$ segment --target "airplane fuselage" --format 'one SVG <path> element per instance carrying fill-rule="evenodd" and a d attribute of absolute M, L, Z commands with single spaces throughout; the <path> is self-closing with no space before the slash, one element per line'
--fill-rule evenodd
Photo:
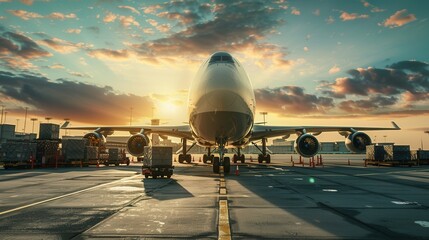
<path fill-rule="evenodd" d="M 189 93 L 188 105 L 189 111 L 189 123 L 194 137 L 199 145 L 208 147 L 218 145 L 223 145 L 227 147 L 239 147 L 248 144 L 254 122 L 255 106 L 255 98 L 251 82 L 241 64 L 229 54 L 225 52 L 217 52 L 204 62 L 197 74 L 190 88 Z"/>

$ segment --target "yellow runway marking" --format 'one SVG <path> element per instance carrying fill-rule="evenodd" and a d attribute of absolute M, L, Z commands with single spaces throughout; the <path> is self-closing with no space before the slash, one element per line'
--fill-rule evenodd
<path fill-rule="evenodd" d="M 228 202 L 227 200 L 220 200 L 219 203 L 219 217 L 218 230 L 219 234 L 218 239 L 221 240 L 230 240 L 231 238 L 231 234 L 229 221 Z"/>

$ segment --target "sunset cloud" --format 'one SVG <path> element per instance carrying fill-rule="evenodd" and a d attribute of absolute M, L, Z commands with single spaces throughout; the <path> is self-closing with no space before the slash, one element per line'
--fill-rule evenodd
<path fill-rule="evenodd" d="M 45 18 L 50 19 L 60 20 L 71 19 L 77 18 L 76 14 L 72 13 L 66 14 L 58 12 L 54 12 L 48 15 L 44 16 L 34 12 L 28 12 L 24 10 L 8 10 L 8 12 L 15 16 L 20 18 L 24 20 L 37 19 Z"/>
<path fill-rule="evenodd" d="M 408 14 L 406 9 L 401 9 L 403 10 L 398 11 L 383 22 L 378 25 L 380 25 L 391 28 L 400 27 L 404 25 L 414 21 L 417 19 L 414 14 Z"/>
<path fill-rule="evenodd" d="M 340 71 L 342 70 L 336 65 L 335 65 L 330 69 L 329 69 L 328 73 L 330 74 L 334 74 L 339 72 Z"/>
<path fill-rule="evenodd" d="M 369 16 L 365 14 L 349 13 L 343 11 L 340 16 L 340 19 L 342 19 L 342 21 L 349 21 L 359 19 L 364 19 L 369 17 Z"/>
<path fill-rule="evenodd" d="M 119 50 L 101 49 L 94 49 L 96 50 L 92 50 L 88 51 L 88 54 L 93 57 L 95 57 L 101 59 L 107 58 L 111 60 L 126 60 L 129 56 L 129 54 L 127 50 Z"/>
<path fill-rule="evenodd" d="M 125 9 L 126 9 L 132 12 L 133 13 L 140 15 L 140 13 L 136 8 L 129 6 L 118 6 L 118 8 Z"/>
<path fill-rule="evenodd" d="M 255 89 L 255 96 L 257 103 L 258 108 L 263 110 L 273 112 L 281 115 L 302 114 L 310 114 L 324 113 L 335 106 L 332 98 L 323 97 L 319 97 L 315 95 L 305 93 L 303 88 L 295 86 L 284 86 L 277 88 L 273 88 Z"/>
<path fill-rule="evenodd" d="M 52 38 L 50 39 L 45 39 L 38 41 L 39 43 L 40 44 L 48 47 L 60 53 L 66 54 L 69 53 L 75 52 L 81 49 L 85 49 L 91 47 L 83 43 L 73 43 L 69 41 L 57 38 Z"/>
<path fill-rule="evenodd" d="M 0 95 L 19 102 L 22 107 L 23 103 L 36 109 L 31 115 L 48 115 L 61 120 L 65 117 L 78 121 L 96 124 L 124 124 L 130 121 L 128 114 L 117 114 L 127 112 L 131 106 L 147 106 L 133 111 L 134 118 L 145 117 L 150 117 L 153 103 L 150 97 L 116 93 L 111 87 L 107 86 L 102 87 L 80 82 L 75 82 L 62 79 L 54 81 L 44 77 L 25 74 L 16 74 L 0 71 Z"/>

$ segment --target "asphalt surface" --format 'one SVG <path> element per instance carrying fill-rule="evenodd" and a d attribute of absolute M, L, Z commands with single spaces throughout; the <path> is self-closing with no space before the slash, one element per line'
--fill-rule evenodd
<path fill-rule="evenodd" d="M 236 166 L 232 167 L 231 173 L 223 178 L 218 174 L 213 174 L 210 166 L 197 162 L 189 165 L 177 164 L 172 179 L 145 179 L 140 173 L 140 164 L 135 163 L 130 166 L 21 170 L 0 170 L 0 239 L 134 239 L 149 238 L 172 239 L 182 238 L 215 239 L 429 239 L 429 166 L 399 167 L 364 167 L 360 155 L 338 155 L 324 156 L 324 166 L 309 166 L 306 159 L 301 165 L 293 155 L 294 167 L 291 162 L 291 155 L 273 155 L 271 165 L 258 164 L 254 161 L 239 165 L 239 176 L 235 174 Z"/>

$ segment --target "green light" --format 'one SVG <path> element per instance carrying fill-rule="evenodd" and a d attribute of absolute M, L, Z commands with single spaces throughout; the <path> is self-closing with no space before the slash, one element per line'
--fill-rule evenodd
<path fill-rule="evenodd" d="M 309 182 L 313 184 L 314 182 L 315 184 L 315 179 L 311 177 L 310 179 L 309 177 Z"/>

